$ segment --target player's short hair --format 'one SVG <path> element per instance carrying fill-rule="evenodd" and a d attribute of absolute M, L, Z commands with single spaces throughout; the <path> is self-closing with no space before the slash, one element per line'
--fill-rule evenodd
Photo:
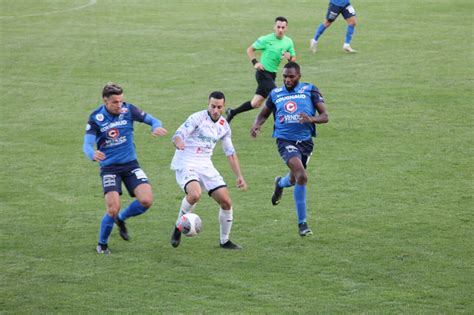
<path fill-rule="evenodd" d="M 284 68 L 290 69 L 291 68 L 295 69 L 298 72 L 296 73 L 301 73 L 300 68 L 299 64 L 298 64 L 295 62 L 287 62 L 289 63 L 285 64 Z"/>
<path fill-rule="evenodd" d="M 287 26 L 288 25 L 288 21 L 285 17 L 281 16 L 279 16 L 275 18 L 275 24 L 277 21 L 286 22 Z"/>
<path fill-rule="evenodd" d="M 211 98 L 218 99 L 224 99 L 225 102 L 225 96 L 223 92 L 218 91 L 214 91 L 211 93 L 210 94 L 208 99 L 210 100 Z"/>
<path fill-rule="evenodd" d="M 112 95 L 119 95 L 123 94 L 123 88 L 117 84 L 112 82 L 108 82 L 104 87 L 102 92 L 102 96 L 107 98 L 111 96 Z"/>

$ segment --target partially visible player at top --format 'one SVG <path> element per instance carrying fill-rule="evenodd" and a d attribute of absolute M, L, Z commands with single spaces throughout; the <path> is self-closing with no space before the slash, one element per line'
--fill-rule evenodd
<path fill-rule="evenodd" d="M 226 118 L 229 123 L 238 114 L 260 107 L 269 94 L 272 89 L 276 87 L 275 82 L 276 76 L 282 59 L 289 61 L 296 61 L 296 55 L 294 45 L 292 39 L 285 35 L 288 27 L 288 20 L 284 17 L 280 16 L 275 19 L 274 32 L 270 34 L 258 38 L 251 46 L 247 48 L 247 55 L 256 70 L 256 80 L 258 85 L 255 94 L 251 100 L 244 103 L 236 109 L 229 108 L 226 112 Z M 256 51 L 261 51 L 260 62 L 256 57 Z"/>
<path fill-rule="evenodd" d="M 108 245 L 108 240 L 115 222 L 119 228 L 119 234 L 125 240 L 129 240 L 125 222 L 128 218 L 142 214 L 150 208 L 153 202 L 152 190 L 146 175 L 139 165 L 136 154 L 134 140 L 134 122 L 136 121 L 150 125 L 152 136 L 163 136 L 167 134 L 167 130 L 162 127 L 162 123 L 157 119 L 133 105 L 124 101 L 123 90 L 118 84 L 109 83 L 103 88 L 102 95 L 104 103 L 91 113 L 86 128 L 83 146 L 83 151 L 89 159 L 100 164 L 100 173 L 106 206 L 106 213 L 102 219 L 98 244 L 96 249 L 99 254 L 111 254 Z M 120 196 L 122 192 L 122 180 L 130 195 L 137 198 L 129 206 L 120 211 Z"/>
<path fill-rule="evenodd" d="M 314 37 L 310 40 L 310 49 L 314 54 L 317 50 L 318 42 L 319 38 L 324 32 L 336 19 L 341 13 L 348 24 L 347 28 L 343 50 L 349 53 L 354 53 L 357 51 L 353 49 L 350 44 L 357 22 L 355 9 L 354 9 L 349 0 L 330 0 L 325 20 L 316 29 Z"/>
<path fill-rule="evenodd" d="M 251 129 L 251 136 L 256 137 L 261 127 L 269 116 L 273 113 L 274 121 L 273 137 L 276 141 L 280 155 L 290 170 L 286 176 L 276 176 L 275 181 L 275 188 L 271 200 L 273 205 L 277 205 L 280 201 L 284 188 L 294 186 L 294 198 L 298 220 L 299 236 L 305 236 L 312 233 L 307 223 L 306 187 L 308 179 L 306 170 L 314 145 L 311 137 L 316 137 L 316 124 L 327 123 L 329 119 L 325 103 L 323 98 L 317 87 L 312 84 L 300 82 L 300 68 L 297 63 L 291 62 L 285 65 L 283 72 L 284 86 L 272 90 L 266 104 L 257 117 Z"/>
<path fill-rule="evenodd" d="M 217 142 L 221 141 L 224 152 L 228 159 L 230 166 L 236 177 L 236 185 L 242 190 L 247 190 L 247 185 L 241 173 L 239 161 L 231 140 L 231 129 L 225 118 L 221 116 L 225 107 L 225 97 L 222 92 L 214 91 L 209 95 L 207 109 L 192 114 L 187 119 L 177 130 L 173 136 L 172 141 L 176 149 L 171 165 L 171 169 L 175 170 L 177 183 L 186 194 L 181 202 L 178 219 L 183 215 L 194 211 L 203 189 L 220 205 L 218 218 L 220 225 L 220 247 L 224 249 L 240 249 L 240 246 L 232 242 L 229 238 L 233 221 L 233 209 L 227 186 L 222 177 L 213 165 L 211 158 Z M 179 246 L 182 232 L 176 222 L 171 237 L 171 244 L 174 248 Z"/>

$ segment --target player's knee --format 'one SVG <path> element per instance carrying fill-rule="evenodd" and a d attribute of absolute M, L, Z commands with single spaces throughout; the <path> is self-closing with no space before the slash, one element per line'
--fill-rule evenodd
<path fill-rule="evenodd" d="M 108 205 L 106 210 L 108 215 L 115 218 L 118 214 L 120 210 L 120 206 L 116 205 Z"/>
<path fill-rule="evenodd" d="M 197 192 L 187 193 L 187 201 L 191 204 L 193 205 L 199 201 L 201 196 L 201 193 Z"/>
<path fill-rule="evenodd" d="M 262 105 L 263 101 L 257 100 L 255 100 L 251 102 L 251 105 L 253 109 L 258 108 Z"/>
<path fill-rule="evenodd" d="M 323 23 L 325 28 L 327 28 L 333 23 L 328 20 L 325 20 Z"/>
<path fill-rule="evenodd" d="M 151 197 L 147 197 L 143 198 L 140 200 L 139 201 L 141 205 L 142 206 L 147 209 L 148 209 L 152 206 L 153 202 L 153 197 L 149 196 Z"/>
<path fill-rule="evenodd" d="M 306 185 L 306 184 L 308 180 L 306 172 L 301 172 L 296 175 L 296 183 L 300 185 Z"/>
<path fill-rule="evenodd" d="M 230 198 L 225 198 L 220 201 L 220 207 L 225 210 L 230 210 L 232 207 L 232 202 Z"/>

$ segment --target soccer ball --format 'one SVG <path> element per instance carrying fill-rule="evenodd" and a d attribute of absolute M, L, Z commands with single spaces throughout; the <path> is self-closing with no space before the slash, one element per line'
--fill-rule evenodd
<path fill-rule="evenodd" d="M 177 227 L 185 236 L 190 237 L 198 235 L 202 230 L 202 222 L 200 218 L 197 214 L 192 213 L 188 213 L 180 217 L 180 219 Z"/>

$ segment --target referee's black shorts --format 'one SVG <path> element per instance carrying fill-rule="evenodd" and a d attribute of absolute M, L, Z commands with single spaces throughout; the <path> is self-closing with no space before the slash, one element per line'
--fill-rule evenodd
<path fill-rule="evenodd" d="M 276 73 L 272 72 L 257 70 L 256 73 L 256 80 L 258 84 L 255 94 L 261 95 L 262 97 L 267 98 L 267 97 L 270 93 L 272 89 L 276 88 L 275 81 L 276 77 Z"/>

